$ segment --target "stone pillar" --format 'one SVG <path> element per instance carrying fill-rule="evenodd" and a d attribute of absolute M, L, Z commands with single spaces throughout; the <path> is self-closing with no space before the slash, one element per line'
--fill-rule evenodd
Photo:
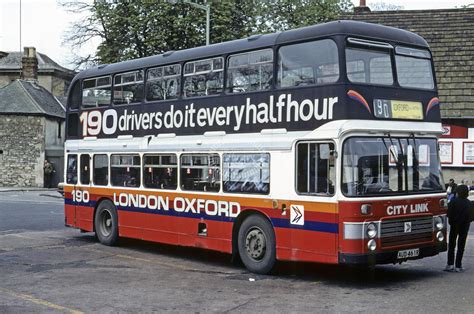
<path fill-rule="evenodd" d="M 22 74 L 21 78 L 25 80 L 37 80 L 38 78 L 38 61 L 36 57 L 36 49 L 33 47 L 25 47 L 22 59 Z"/>

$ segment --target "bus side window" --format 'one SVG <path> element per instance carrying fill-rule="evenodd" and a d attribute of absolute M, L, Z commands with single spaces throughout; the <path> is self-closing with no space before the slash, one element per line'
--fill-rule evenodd
<path fill-rule="evenodd" d="M 111 102 L 111 76 L 105 76 L 103 77 L 88 79 L 83 81 L 82 100 L 82 108 L 86 109 L 89 108 L 102 107 L 109 106 Z"/>
<path fill-rule="evenodd" d="M 177 99 L 180 95 L 180 85 L 181 65 L 177 64 L 153 68 L 152 68 L 147 71 L 147 100 L 162 100 Z"/>
<path fill-rule="evenodd" d="M 85 185 L 89 185 L 90 183 L 90 156 L 87 154 L 82 154 L 80 157 L 80 183 Z"/>
<path fill-rule="evenodd" d="M 225 192 L 238 193 L 264 194 L 268 194 L 270 189 L 270 154 L 263 153 L 259 154 L 248 153 L 248 154 L 237 153 L 235 154 L 223 154 L 223 188 Z"/>
<path fill-rule="evenodd" d="M 211 192 L 218 192 L 220 189 L 220 158 L 218 154 L 197 154 L 193 155 L 189 154 L 181 155 L 181 187 L 183 190 L 187 190 Z"/>
<path fill-rule="evenodd" d="M 93 181 L 94 185 L 99 185 L 104 186 L 108 185 L 108 156 L 105 154 L 96 154 L 98 155 L 94 155 L 93 164 Z"/>
<path fill-rule="evenodd" d="M 78 155 L 74 154 L 72 155 L 68 155 L 67 160 L 66 180 L 67 185 L 68 184 L 77 184 L 77 156 Z"/>
<path fill-rule="evenodd" d="M 249 52 L 229 56 L 227 66 L 227 92 L 232 93 L 249 92 L 251 91 L 266 90 L 271 88 L 273 77 L 273 51 L 269 49 Z"/>
<path fill-rule="evenodd" d="M 128 104 L 135 103 L 140 103 L 143 99 L 144 89 L 143 70 L 136 71 L 120 74 L 115 75 L 114 82 L 114 88 L 113 101 L 114 105 Z"/>
<path fill-rule="evenodd" d="M 339 77 L 339 69 L 338 52 L 337 47 L 334 41 L 329 39 L 307 42 L 284 46 L 280 47 L 278 54 L 278 87 L 285 87 L 313 85 L 328 83 L 332 83 L 337 81 Z"/>
<path fill-rule="evenodd" d="M 184 97 L 191 97 L 211 95 L 220 94 L 223 89 L 223 57 L 217 57 L 215 58 L 202 60 L 189 62 L 184 65 Z"/>
<path fill-rule="evenodd" d="M 335 168 L 334 155 L 334 144 L 330 143 L 306 143 L 304 142 L 297 145 L 296 161 L 297 165 L 296 178 L 296 187 L 298 193 L 309 194 L 316 194 L 333 195 L 334 193 Z"/>
<path fill-rule="evenodd" d="M 173 155 L 144 155 L 143 176 L 144 186 L 148 188 L 163 189 L 171 189 L 173 190 L 177 188 L 177 174 L 178 170 L 177 159 L 176 155 L 172 154 Z"/>
<path fill-rule="evenodd" d="M 141 181 L 141 163 L 139 155 L 111 155 L 111 183 L 113 186 L 128 187 L 140 187 Z"/>

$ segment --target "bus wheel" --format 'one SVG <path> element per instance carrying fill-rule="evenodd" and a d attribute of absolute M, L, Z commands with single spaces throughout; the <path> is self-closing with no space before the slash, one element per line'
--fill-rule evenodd
<path fill-rule="evenodd" d="M 118 240 L 118 221 L 117 212 L 115 207 L 111 201 L 105 200 L 100 203 L 96 211 L 94 222 L 95 230 L 97 237 L 102 244 L 106 245 L 111 246 L 115 245 Z"/>
<path fill-rule="evenodd" d="M 251 215 L 243 222 L 239 230 L 238 237 L 238 250 L 242 261 L 249 271 L 260 274 L 266 274 L 270 272 L 274 265 L 276 260 L 275 235 L 272 226 L 269 221 L 261 216 L 255 215 Z"/>

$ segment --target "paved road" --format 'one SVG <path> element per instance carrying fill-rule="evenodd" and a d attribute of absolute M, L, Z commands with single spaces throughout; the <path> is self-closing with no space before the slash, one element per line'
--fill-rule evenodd
<path fill-rule="evenodd" d="M 378 312 L 474 312 L 474 235 L 471 229 L 464 263 L 467 271 L 462 274 L 442 272 L 447 254 L 399 265 L 378 266 L 373 271 L 303 263 L 279 263 L 274 276 L 257 276 L 248 272 L 241 266 L 232 266 L 227 255 L 194 249 L 179 248 L 132 240 L 122 240 L 119 247 L 106 247 L 98 244 L 92 234 L 85 234 L 63 227 L 62 201 L 53 197 L 54 193 L 33 192 L 25 193 L 0 193 L 0 313 L 47 312 L 144 312 L 159 311 L 188 312 Z"/>

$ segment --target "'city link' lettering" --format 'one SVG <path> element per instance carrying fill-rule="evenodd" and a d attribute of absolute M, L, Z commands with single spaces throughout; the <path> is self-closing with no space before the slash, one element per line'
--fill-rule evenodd
<path fill-rule="evenodd" d="M 387 215 L 392 215 L 390 216 L 397 215 L 409 214 L 420 213 L 429 212 L 428 203 L 422 203 L 418 204 L 396 205 L 391 205 L 387 207 Z"/>

